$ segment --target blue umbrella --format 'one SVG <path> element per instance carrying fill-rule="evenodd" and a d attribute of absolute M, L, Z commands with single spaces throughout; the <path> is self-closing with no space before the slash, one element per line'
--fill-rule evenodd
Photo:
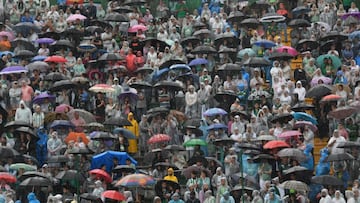
<path fill-rule="evenodd" d="M 188 65 L 190 66 L 194 66 L 208 64 L 208 60 L 207 60 L 203 58 L 197 58 L 195 59 L 194 59 L 191 61 L 190 62 Z"/>
<path fill-rule="evenodd" d="M 171 65 L 169 69 L 172 70 L 181 70 L 190 71 L 191 69 L 188 65 L 184 64 L 173 64 L 175 65 Z"/>
<path fill-rule="evenodd" d="M 91 52 L 96 51 L 97 47 L 95 45 L 91 44 L 80 44 L 78 47 L 78 51 L 83 52 Z"/>
<path fill-rule="evenodd" d="M 255 51 L 251 48 L 247 48 L 240 50 L 237 54 L 237 58 L 242 59 L 246 53 L 249 57 L 255 57 L 257 55 Z"/>
<path fill-rule="evenodd" d="M 211 108 L 207 110 L 203 113 L 204 116 L 208 116 L 223 115 L 227 115 L 227 112 L 224 110 L 220 108 Z"/>
<path fill-rule="evenodd" d="M 113 130 L 113 134 L 121 134 L 128 139 L 136 139 L 136 137 L 133 132 L 130 131 L 124 128 L 116 128 Z"/>
<path fill-rule="evenodd" d="M 299 120 L 308 121 L 315 125 L 317 125 L 318 124 L 317 119 L 310 115 L 306 113 L 302 112 L 296 112 L 292 114 L 295 120 L 297 121 Z"/>
<path fill-rule="evenodd" d="M 217 123 L 213 124 L 207 127 L 207 130 L 215 130 L 221 129 L 225 129 L 229 128 L 225 125 L 220 123 Z"/>
<path fill-rule="evenodd" d="M 0 75 L 4 75 L 18 73 L 22 73 L 26 72 L 25 73 L 29 71 L 24 67 L 22 66 L 9 66 L 11 67 L 7 67 L 2 70 L 1 69 Z"/>
<path fill-rule="evenodd" d="M 269 40 L 261 40 L 254 42 L 254 45 L 261 47 L 267 48 L 271 48 L 276 46 L 277 45 L 273 42 Z"/>
<path fill-rule="evenodd" d="M 34 57 L 33 57 L 31 61 L 32 62 L 39 61 L 43 61 L 48 57 L 46 56 L 39 55 Z"/>
<path fill-rule="evenodd" d="M 126 164 L 126 160 L 128 159 L 135 165 L 137 165 L 137 161 L 131 157 L 128 153 L 124 152 L 111 151 L 107 151 L 100 154 L 93 156 L 91 164 L 91 169 L 96 169 L 101 168 L 104 164 L 106 167 L 106 171 L 110 173 L 113 167 L 113 159 L 117 159 L 119 161 L 119 165 L 124 165 Z"/>
<path fill-rule="evenodd" d="M 159 79 L 161 76 L 169 71 L 169 68 L 165 68 L 158 70 L 153 73 L 153 80 L 155 80 L 155 81 Z"/>
<path fill-rule="evenodd" d="M 56 98 L 54 95 L 51 95 L 47 93 L 41 93 L 41 94 L 37 96 L 33 99 L 33 103 L 37 104 L 41 104 L 44 103 L 44 102 L 47 98 L 50 102 L 54 102 Z"/>
<path fill-rule="evenodd" d="M 34 42 L 41 44 L 51 44 L 55 42 L 55 40 L 51 38 L 40 38 L 38 39 Z"/>
<path fill-rule="evenodd" d="M 63 128 L 75 128 L 75 127 L 70 121 L 66 120 L 55 120 L 55 122 L 54 120 L 50 126 L 50 128 L 56 129 Z"/>

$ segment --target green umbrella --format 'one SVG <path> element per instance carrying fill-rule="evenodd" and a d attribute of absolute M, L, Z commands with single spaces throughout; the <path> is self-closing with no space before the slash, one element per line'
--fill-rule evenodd
<path fill-rule="evenodd" d="M 237 58 L 242 59 L 246 53 L 249 57 L 255 57 L 257 55 L 255 51 L 251 48 L 247 48 L 240 50 L 237 54 Z"/>
<path fill-rule="evenodd" d="M 333 65 L 333 69 L 335 70 L 339 68 L 342 64 L 340 58 L 334 55 L 328 54 L 323 54 L 325 55 L 320 55 L 316 60 L 316 61 L 319 66 L 320 67 L 324 67 L 325 63 L 324 65 L 324 59 L 331 59 Z"/>
<path fill-rule="evenodd" d="M 14 164 L 10 165 L 10 169 L 12 170 L 16 170 L 23 169 L 26 171 L 36 171 L 36 167 L 28 164 L 22 163 L 16 163 L 18 164 Z"/>
<path fill-rule="evenodd" d="M 190 140 L 189 140 L 183 144 L 185 147 L 189 147 L 198 145 L 203 146 L 207 146 L 207 144 L 204 140 L 200 139 L 192 139 Z"/>

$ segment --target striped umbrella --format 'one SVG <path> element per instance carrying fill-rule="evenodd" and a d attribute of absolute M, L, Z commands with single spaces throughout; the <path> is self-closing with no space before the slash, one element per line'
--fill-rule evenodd
<path fill-rule="evenodd" d="M 132 175 L 128 175 L 120 179 L 115 185 L 115 186 L 132 187 L 148 186 L 155 185 L 156 182 L 155 181 L 153 178 L 153 177 L 143 174 L 130 174 Z"/>

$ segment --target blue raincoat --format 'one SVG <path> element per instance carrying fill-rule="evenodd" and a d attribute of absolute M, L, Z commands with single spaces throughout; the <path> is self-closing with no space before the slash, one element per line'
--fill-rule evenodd
<path fill-rule="evenodd" d="M 29 193 L 27 197 L 29 203 L 40 203 L 40 201 L 39 201 L 34 193 Z"/>
<path fill-rule="evenodd" d="M 328 175 L 330 172 L 330 163 L 325 161 L 329 154 L 329 151 L 327 147 L 326 147 L 320 150 L 320 157 L 319 162 L 316 167 L 316 176 L 324 175 Z"/>
<path fill-rule="evenodd" d="M 306 155 L 306 160 L 300 164 L 304 167 L 311 171 L 314 170 L 314 160 L 313 156 L 311 152 L 313 148 L 314 147 L 310 144 L 307 144 L 305 149 L 304 151 L 305 157 Z"/>
<path fill-rule="evenodd" d="M 47 158 L 47 144 L 48 136 L 45 132 L 44 128 L 42 127 L 38 130 L 37 134 L 39 138 L 39 139 L 36 144 L 36 157 L 38 161 L 40 166 L 42 166 L 45 162 Z"/>

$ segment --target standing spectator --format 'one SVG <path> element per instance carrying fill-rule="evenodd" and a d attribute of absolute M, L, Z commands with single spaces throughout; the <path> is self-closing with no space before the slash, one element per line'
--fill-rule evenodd
<path fill-rule="evenodd" d="M 188 90 L 185 95 L 185 103 L 186 101 L 185 113 L 189 118 L 196 117 L 197 115 L 197 104 L 198 96 L 196 92 L 195 91 L 195 87 L 192 85 L 191 84 L 188 88 Z"/>
<path fill-rule="evenodd" d="M 136 139 L 130 139 L 129 142 L 128 152 L 132 154 L 134 154 L 138 152 L 138 144 L 137 144 L 139 137 L 139 129 L 138 122 L 136 121 L 132 112 L 131 112 L 129 113 L 128 114 L 128 121 L 133 125 L 131 126 L 125 126 L 125 128 L 131 131 L 136 137 Z"/>
<path fill-rule="evenodd" d="M 55 131 L 54 130 L 51 134 L 51 136 L 49 140 L 48 138 L 47 145 L 47 149 L 49 154 L 47 155 L 50 157 L 56 155 L 60 155 L 60 152 L 62 148 L 62 143 L 61 139 L 58 138 L 58 133 Z"/>
<path fill-rule="evenodd" d="M 44 122 L 45 116 L 43 112 L 41 111 L 41 107 L 38 105 L 36 105 L 34 109 L 35 109 L 35 113 L 34 111 L 32 118 L 33 122 L 32 123 L 34 128 L 37 129 L 41 127 L 42 126 L 44 126 Z"/>
<path fill-rule="evenodd" d="M 23 100 L 21 100 L 20 103 L 19 108 L 17 108 L 15 115 L 15 121 L 22 121 L 31 124 L 32 122 L 32 114 L 31 110 L 27 106 Z"/>

